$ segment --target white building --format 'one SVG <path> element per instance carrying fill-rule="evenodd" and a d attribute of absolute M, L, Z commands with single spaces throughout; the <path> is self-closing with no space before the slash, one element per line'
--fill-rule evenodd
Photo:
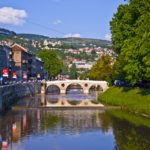
<path fill-rule="evenodd" d="M 90 70 L 92 67 L 93 63 L 92 62 L 80 61 L 74 61 L 73 63 L 75 64 L 77 69 L 81 69 Z M 69 66 L 69 69 L 72 65 L 71 63 Z"/>

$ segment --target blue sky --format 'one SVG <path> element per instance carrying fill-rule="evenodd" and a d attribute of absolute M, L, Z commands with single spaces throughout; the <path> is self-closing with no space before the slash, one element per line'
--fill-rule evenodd
<path fill-rule="evenodd" d="M 46 35 L 50 37 L 68 37 L 72 36 L 77 37 L 95 38 L 102 39 L 109 39 L 110 35 L 109 22 L 113 16 L 113 14 L 117 11 L 117 7 L 121 4 L 125 3 L 124 0 L 0 0 L 0 27 L 6 28 L 17 32 L 18 33 L 32 33 L 37 34 Z"/>

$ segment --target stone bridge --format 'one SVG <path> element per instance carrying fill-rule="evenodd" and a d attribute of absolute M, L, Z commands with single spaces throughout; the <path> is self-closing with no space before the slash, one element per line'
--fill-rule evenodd
<path fill-rule="evenodd" d="M 108 83 L 105 81 L 101 81 L 85 80 L 59 80 L 61 81 L 57 80 L 55 81 L 47 81 L 42 83 L 41 92 L 41 93 L 45 94 L 43 93 L 47 93 L 48 88 L 52 87 L 53 86 L 54 86 L 58 88 L 60 92 L 60 94 L 66 94 L 67 90 L 70 87 L 68 86 L 75 85 L 79 85 L 81 89 L 82 89 L 84 94 L 88 94 L 91 88 L 99 89 L 104 92 L 105 91 L 108 89 Z"/>

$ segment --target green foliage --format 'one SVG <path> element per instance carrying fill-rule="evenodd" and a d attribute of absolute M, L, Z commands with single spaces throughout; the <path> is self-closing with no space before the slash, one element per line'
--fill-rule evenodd
<path fill-rule="evenodd" d="M 112 72 L 112 60 L 110 56 L 108 55 L 103 55 L 93 66 L 88 75 L 89 79 L 98 80 L 107 80 L 109 76 Z"/>
<path fill-rule="evenodd" d="M 125 78 L 126 73 L 125 72 L 123 69 L 123 66 L 125 66 L 125 63 L 123 58 L 122 57 L 124 56 L 120 55 L 119 55 L 113 66 L 113 70 L 111 76 L 110 76 L 112 84 L 113 84 L 113 81 L 117 79 L 120 80 L 124 80 Z"/>
<path fill-rule="evenodd" d="M 63 67 L 61 71 L 61 74 L 64 75 L 65 75 L 69 74 L 68 67 L 64 66 Z"/>
<path fill-rule="evenodd" d="M 88 79 L 89 70 L 87 70 L 83 72 L 82 70 L 82 73 L 79 74 L 79 76 L 80 80 L 84 80 Z"/>
<path fill-rule="evenodd" d="M 42 59 L 44 62 L 44 67 L 45 69 L 48 73 L 51 78 L 55 78 L 55 76 L 57 76 L 60 72 L 62 68 L 63 64 L 62 62 L 58 57 L 55 51 L 53 50 L 42 50 L 38 53 L 38 57 Z"/>
<path fill-rule="evenodd" d="M 78 77 L 77 73 L 77 69 L 75 64 L 72 64 L 71 68 L 70 69 L 70 79 L 77 79 L 77 75 Z"/>
<path fill-rule="evenodd" d="M 136 112 L 149 114 L 150 116 L 150 89 L 144 90 L 136 88 L 132 89 L 128 88 L 125 88 L 111 87 L 104 93 L 99 97 L 99 101 L 109 105 L 121 106 L 124 109 L 130 111 Z"/>
<path fill-rule="evenodd" d="M 96 55 L 96 51 L 94 50 L 92 50 L 91 54 L 94 55 Z"/>
<path fill-rule="evenodd" d="M 62 43 L 63 46 L 67 46 L 67 48 L 74 48 L 76 49 L 85 47 L 89 47 L 93 48 L 94 45 L 98 46 L 99 48 L 99 46 L 105 48 L 110 48 L 112 45 L 110 41 L 96 39 L 82 38 L 61 38 L 63 39 L 59 39 Z"/>
<path fill-rule="evenodd" d="M 119 58 L 116 63 L 115 66 L 115 70 L 113 76 L 115 76 L 118 80 L 120 77 L 122 78 L 129 81 L 131 84 L 135 84 L 141 80 L 150 80 L 150 18 L 150 0 L 140 0 L 142 1 L 135 0 L 131 0 L 128 4 L 119 6 L 118 11 L 114 16 L 114 17 L 111 22 L 112 41 L 113 43 L 114 50 L 120 54 Z"/>

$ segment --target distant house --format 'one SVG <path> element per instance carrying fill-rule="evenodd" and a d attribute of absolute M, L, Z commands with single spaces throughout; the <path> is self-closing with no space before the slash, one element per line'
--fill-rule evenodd
<path fill-rule="evenodd" d="M 91 62 L 86 62 L 85 60 L 79 61 L 75 60 L 74 59 L 73 64 L 75 64 L 77 69 L 81 69 L 90 70 L 92 67 L 93 63 Z M 73 65 L 71 64 L 68 66 L 71 67 Z"/>

